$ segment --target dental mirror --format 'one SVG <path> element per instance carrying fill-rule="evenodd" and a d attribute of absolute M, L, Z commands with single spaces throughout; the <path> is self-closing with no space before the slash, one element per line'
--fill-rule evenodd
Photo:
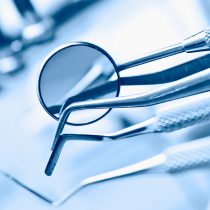
<path fill-rule="evenodd" d="M 120 79 L 118 72 L 130 68 L 163 58 L 185 52 L 189 53 L 205 51 L 210 51 L 210 45 L 207 36 L 210 32 L 209 28 L 186 39 L 179 43 L 144 55 L 139 58 L 117 66 L 111 56 L 98 46 L 89 43 L 77 42 L 60 48 L 54 51 L 46 60 L 41 71 L 38 83 L 38 92 L 40 100 L 45 109 L 50 115 L 56 119 L 58 119 L 61 112 L 69 105 L 74 102 L 96 99 L 115 98 L 119 93 L 120 83 L 124 84 L 129 79 Z M 110 109 L 95 109 L 93 110 L 77 111 L 71 114 L 71 120 L 68 119 L 68 123 L 74 125 L 85 125 L 97 121 L 107 114 Z M 139 79 L 135 78 L 131 79 L 132 84 L 139 83 Z"/>
<path fill-rule="evenodd" d="M 80 42 L 76 42 L 62 47 L 52 52 L 47 58 L 42 67 L 38 83 L 38 94 L 41 103 L 45 109 L 53 118 L 58 119 L 61 108 L 64 109 L 65 105 L 74 102 L 95 99 L 101 99 L 117 97 L 119 93 L 119 78 L 115 62 L 113 60 L 104 50 L 92 44 Z M 74 113 L 68 121 L 69 124 L 76 125 L 82 125 L 94 122 L 98 120 L 108 113 L 111 109 L 96 109 L 94 110 L 83 110 Z M 111 87 L 110 91 L 106 90 Z"/>

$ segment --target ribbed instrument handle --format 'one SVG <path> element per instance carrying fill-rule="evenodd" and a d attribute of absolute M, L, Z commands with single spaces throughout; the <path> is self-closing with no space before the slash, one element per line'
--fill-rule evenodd
<path fill-rule="evenodd" d="M 157 125 L 156 131 L 159 132 L 170 132 L 183 128 L 194 125 L 200 123 L 210 121 L 210 92 L 206 92 L 208 93 L 201 94 L 196 96 L 190 97 L 182 102 L 176 103 L 176 101 L 174 101 L 174 105 L 171 106 L 166 109 L 159 110 L 156 115 L 156 127 Z"/>
<path fill-rule="evenodd" d="M 210 164 L 210 137 L 206 137 L 201 140 L 197 140 L 190 142 L 173 146 L 165 150 L 163 153 L 166 157 L 166 161 L 165 162 L 160 168 L 164 171 L 174 173 L 172 172 L 177 172 L 188 169 L 203 166 Z"/>

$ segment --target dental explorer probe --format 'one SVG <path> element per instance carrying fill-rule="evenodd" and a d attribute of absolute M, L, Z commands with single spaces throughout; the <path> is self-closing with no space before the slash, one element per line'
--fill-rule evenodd
<path fill-rule="evenodd" d="M 177 101 L 169 107 L 164 109 L 165 108 L 159 109 L 155 115 L 147 120 L 132 126 L 123 129 L 113 133 L 105 134 L 68 134 L 60 135 L 52 153 L 46 168 L 45 172 L 47 175 L 51 175 L 57 163 L 59 157 L 61 153 L 63 147 L 66 141 L 72 140 L 89 141 L 106 141 L 123 139 L 134 136 L 151 133 L 157 133 L 170 132 L 174 131 L 191 126 L 201 123 L 210 121 L 210 91 L 205 93 L 190 97 L 182 101 Z"/>
<path fill-rule="evenodd" d="M 172 146 L 166 149 L 161 153 L 154 156 L 150 158 L 128 166 L 112 171 L 92 176 L 82 180 L 78 185 L 71 189 L 63 196 L 57 200 L 53 200 L 47 197 L 27 186 L 15 178 L 8 174 L 3 171 L 0 171 L 0 175 L 1 174 L 19 186 L 23 188 L 37 197 L 41 200 L 51 205 L 55 206 L 59 206 L 63 204 L 74 195 L 81 190 L 89 185 L 94 184 L 105 181 L 136 174 L 159 173 L 171 173 L 171 174 L 201 167 L 205 167 L 210 165 L 210 137 L 206 137 L 201 139 L 192 141 L 187 143 L 183 143 L 178 145 Z"/>

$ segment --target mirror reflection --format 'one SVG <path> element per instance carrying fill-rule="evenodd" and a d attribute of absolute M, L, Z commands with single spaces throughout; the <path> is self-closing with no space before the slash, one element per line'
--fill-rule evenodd
<path fill-rule="evenodd" d="M 108 55 L 100 49 L 86 43 L 79 43 L 60 48 L 49 56 L 42 68 L 39 80 L 39 93 L 40 99 L 46 110 L 50 115 L 57 119 L 59 118 L 59 113 L 69 105 L 74 102 L 102 98 L 111 98 L 117 96 L 119 91 L 118 76 L 114 63 Z M 109 110 L 99 109 L 97 110 L 85 110 L 74 112 L 69 118 L 68 123 L 78 125 L 91 123 L 103 117 Z"/>

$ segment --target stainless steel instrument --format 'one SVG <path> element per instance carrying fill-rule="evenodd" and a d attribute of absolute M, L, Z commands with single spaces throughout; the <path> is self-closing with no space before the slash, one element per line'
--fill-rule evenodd
<path fill-rule="evenodd" d="M 175 45 L 150 53 L 143 56 L 135 60 L 123 64 L 117 65 L 111 56 L 103 49 L 93 44 L 85 42 L 77 42 L 68 44 L 55 49 L 46 59 L 41 70 L 38 82 L 38 92 L 41 103 L 50 116 L 56 119 L 60 118 L 58 117 L 55 112 L 59 113 L 59 107 L 63 105 L 62 110 L 70 103 L 72 102 L 71 97 L 76 96 L 88 88 L 86 87 L 93 85 L 102 75 L 107 82 L 112 75 L 116 81 L 112 88 L 110 88 L 106 93 L 114 92 L 114 96 L 118 96 L 120 85 L 126 85 L 145 84 L 144 80 L 150 80 L 149 84 L 158 84 L 158 80 L 156 74 L 149 76 L 149 78 L 156 77 L 156 81 L 153 83 L 153 79 L 148 79 L 148 75 L 143 79 L 137 77 L 129 78 L 120 78 L 119 72 L 135 66 L 137 66 L 156 60 L 167 57 L 184 52 L 190 53 L 207 51 L 210 49 L 209 34 L 209 28 Z M 78 125 L 91 123 L 106 115 L 111 110 L 101 111 L 102 113 L 98 116 L 86 122 L 67 122 L 70 124 Z M 164 71 L 158 74 L 158 76 L 165 79 L 160 79 L 160 83 L 171 81 L 171 76 Z M 83 73 L 82 77 L 76 78 L 76 82 L 71 78 L 67 77 L 67 75 L 71 75 L 71 72 L 81 72 Z M 174 77 L 173 81 L 192 74 L 185 71 L 179 71 L 180 75 Z M 77 92 L 75 92 L 75 88 L 71 85 L 76 85 Z M 98 94 L 96 90 L 95 91 L 99 97 L 100 96 L 101 90 Z M 58 73 L 58 69 L 62 69 Z M 67 83 L 69 87 L 67 91 Z M 91 95 L 88 99 L 92 99 Z M 108 68 L 108 75 L 106 72 Z M 49 84 L 49 77 L 51 82 Z M 60 90 L 56 87 L 59 86 Z M 98 62 L 99 59 L 102 62 Z M 167 76 L 164 75 L 165 72 Z M 57 96 L 52 96 L 53 94 Z"/>
<path fill-rule="evenodd" d="M 109 141 L 113 140 L 114 141 L 130 137 L 144 134 L 153 133 L 171 132 L 201 123 L 210 121 L 210 91 L 199 95 L 190 97 L 187 99 L 179 102 L 175 102 L 174 104 L 167 108 L 158 110 L 156 114 L 152 117 L 147 120 L 135 125 L 126 128 L 113 133 L 105 134 L 65 134 L 59 135 L 56 143 L 54 147 L 49 161 L 46 168 L 45 172 L 47 175 L 51 175 L 56 165 L 61 152 L 64 145 L 66 141 Z"/>
<path fill-rule="evenodd" d="M 66 122 L 68 118 L 71 113 L 78 110 L 91 109 L 96 109 L 101 108 L 99 109 L 110 108 L 124 108 L 141 107 L 150 106 L 181 98 L 203 92 L 209 91 L 210 89 L 209 83 L 210 77 L 210 69 L 208 69 L 203 71 L 187 77 L 179 80 L 173 83 L 168 84 L 163 87 L 145 93 L 140 95 L 136 95 L 106 99 L 101 99 L 89 101 L 77 102 L 73 103 L 66 108 L 62 113 L 60 117 L 58 126 L 56 132 L 54 141 L 53 146 L 54 147 L 59 137 L 62 132 Z"/>
<path fill-rule="evenodd" d="M 150 158 L 128 166 L 123 168 L 108 172 L 89 177 L 83 180 L 76 186 L 68 191 L 64 196 L 57 200 L 53 200 L 44 195 L 43 195 L 27 186 L 21 182 L 4 171 L 0 171 L 0 174 L 6 177 L 19 186 L 23 188 L 31 193 L 35 196 L 47 203 L 54 206 L 59 206 L 65 203 L 69 199 L 77 193 L 77 192 L 90 185 L 118 178 L 133 175 L 138 175 L 150 173 L 176 173 L 191 169 L 202 167 L 209 166 L 210 162 L 210 141 L 209 137 L 201 139 L 192 141 L 193 142 L 183 143 L 178 145 L 172 146 L 168 148 L 161 153 L 154 156 Z"/>

